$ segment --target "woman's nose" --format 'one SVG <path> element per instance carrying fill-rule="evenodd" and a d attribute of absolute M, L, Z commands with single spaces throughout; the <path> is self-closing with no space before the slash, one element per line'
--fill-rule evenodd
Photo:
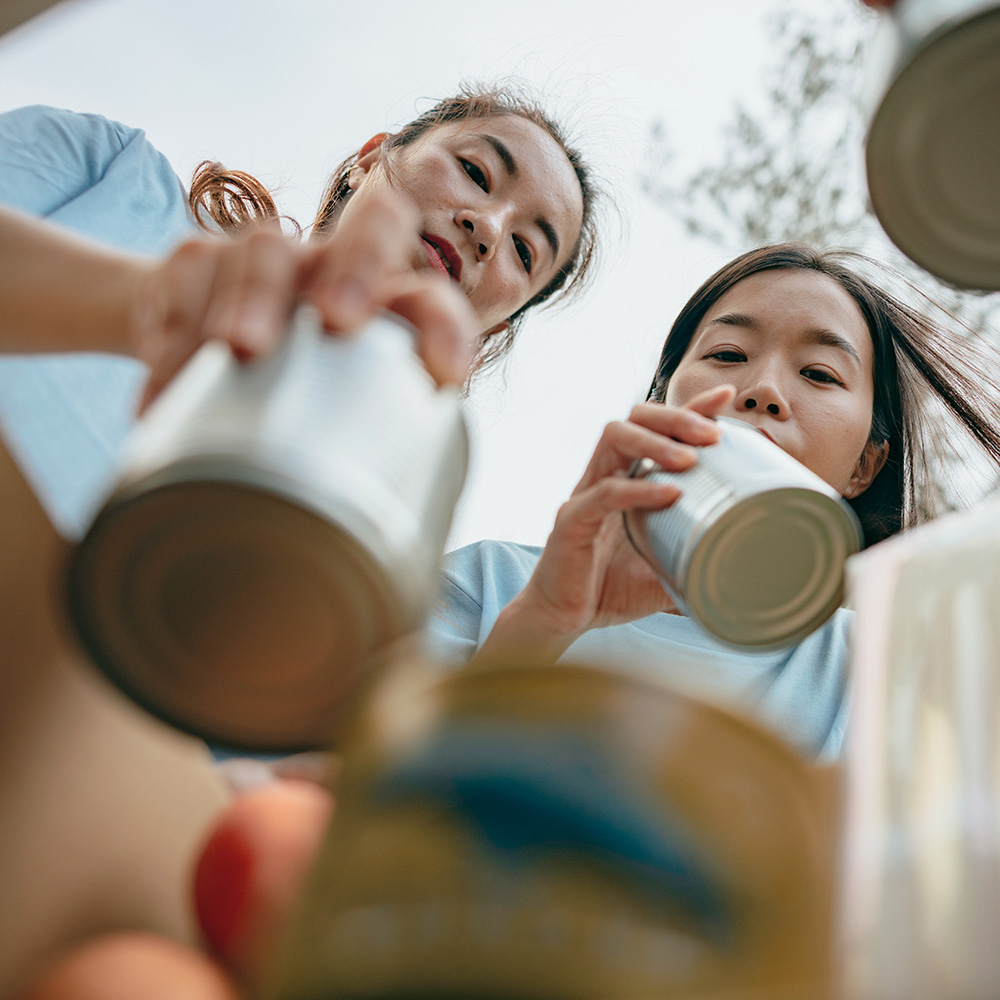
<path fill-rule="evenodd" d="M 760 381 L 755 384 L 745 388 L 738 393 L 734 403 L 737 410 L 741 412 L 756 410 L 768 413 L 778 419 L 787 419 L 789 412 L 789 407 L 778 386 L 771 382 Z"/>
<path fill-rule="evenodd" d="M 460 213 L 459 221 L 470 237 L 478 260 L 487 260 L 493 256 L 499 241 L 499 223 L 491 214 L 483 212 L 476 212 L 470 210 Z"/>

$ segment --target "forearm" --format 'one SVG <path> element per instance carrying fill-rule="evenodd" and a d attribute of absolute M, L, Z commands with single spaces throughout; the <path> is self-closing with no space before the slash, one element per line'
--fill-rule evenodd
<path fill-rule="evenodd" d="M 149 262 L 98 247 L 49 224 L 0 206 L 0 352 L 102 351 L 131 354 L 129 336 L 130 316 L 140 283 L 153 265 Z"/>

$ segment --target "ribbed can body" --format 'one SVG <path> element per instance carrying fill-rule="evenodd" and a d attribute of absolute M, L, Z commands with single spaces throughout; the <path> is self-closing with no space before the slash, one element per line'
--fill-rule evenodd
<path fill-rule="evenodd" d="M 420 627 L 436 591 L 440 557 L 468 463 L 467 436 L 455 391 L 437 389 L 413 352 L 412 334 L 400 321 L 380 316 L 357 338 L 324 335 L 312 311 L 301 309 L 282 345 L 268 358 L 239 365 L 223 344 L 206 344 L 151 409 L 127 446 L 117 483 L 70 562 L 69 589 L 73 620 L 94 661 L 135 699 L 169 721 L 218 743 L 256 749 L 290 749 L 329 744 L 331 720 L 372 657 L 393 640 Z"/>
<path fill-rule="evenodd" d="M 836 491 L 749 425 L 720 417 L 723 433 L 719 444 L 699 449 L 699 463 L 682 473 L 669 472 L 650 462 L 640 463 L 632 474 L 680 487 L 682 494 L 670 507 L 653 512 L 631 511 L 625 515 L 626 527 L 635 547 L 657 571 L 663 585 L 684 611 L 726 644 L 761 649 L 781 648 L 799 641 L 826 621 L 843 599 L 844 561 L 861 547 L 862 537 L 857 517 Z"/>

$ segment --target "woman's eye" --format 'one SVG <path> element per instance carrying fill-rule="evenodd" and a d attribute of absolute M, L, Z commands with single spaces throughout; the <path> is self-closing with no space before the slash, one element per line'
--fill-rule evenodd
<path fill-rule="evenodd" d="M 734 363 L 746 361 L 746 356 L 742 353 L 738 351 L 730 349 L 724 349 L 710 353 L 705 357 L 725 363 Z"/>
<path fill-rule="evenodd" d="M 514 243 L 519 257 L 526 273 L 530 275 L 532 270 L 533 259 L 530 247 L 524 241 L 517 237 L 514 237 Z"/>
<path fill-rule="evenodd" d="M 831 373 L 825 370 L 816 368 L 808 368 L 802 370 L 801 374 L 808 379 L 823 384 L 829 384 L 842 385 L 844 384 Z"/>
<path fill-rule="evenodd" d="M 459 162 L 466 173 L 484 192 L 489 193 L 489 186 L 487 178 L 483 170 L 475 164 L 460 157 Z"/>

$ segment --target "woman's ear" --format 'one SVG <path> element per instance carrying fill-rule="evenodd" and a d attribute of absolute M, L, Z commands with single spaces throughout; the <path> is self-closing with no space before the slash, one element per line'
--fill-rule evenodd
<path fill-rule="evenodd" d="M 846 499 L 853 499 L 863 494 L 886 463 L 889 453 L 889 441 L 875 442 L 869 439 L 863 450 L 847 487 L 843 494 Z"/>
<path fill-rule="evenodd" d="M 382 132 L 378 133 L 367 140 L 358 152 L 357 161 L 351 168 L 348 179 L 348 186 L 352 191 L 358 189 L 371 170 L 380 161 L 382 154 L 382 145 L 390 134 Z"/>

